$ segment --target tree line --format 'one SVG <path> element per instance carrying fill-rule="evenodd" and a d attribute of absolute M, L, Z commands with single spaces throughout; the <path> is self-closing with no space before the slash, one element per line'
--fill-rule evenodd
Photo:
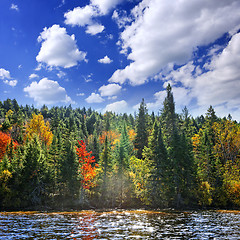
<path fill-rule="evenodd" d="M 229 116 L 224 118 L 217 117 L 211 105 L 205 114 L 195 118 L 190 115 L 186 107 L 182 111 L 181 115 L 175 112 L 175 103 L 171 87 L 169 84 L 166 90 L 167 94 L 162 107 L 157 115 L 148 113 L 147 107 L 143 98 L 137 114 L 117 114 L 110 112 L 102 114 L 91 109 L 66 107 L 53 107 L 49 109 L 44 105 L 40 110 L 32 106 L 19 106 L 16 100 L 0 101 L 0 209 L 30 209 L 42 207 L 47 208 L 112 208 L 119 207 L 123 208 L 148 206 L 154 208 L 164 208 L 205 207 L 232 208 L 240 206 L 240 125 Z"/>

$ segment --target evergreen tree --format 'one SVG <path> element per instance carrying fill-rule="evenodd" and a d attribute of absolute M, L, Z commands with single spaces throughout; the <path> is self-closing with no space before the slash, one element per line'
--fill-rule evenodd
<path fill-rule="evenodd" d="M 111 158 L 110 150 L 107 136 L 106 136 L 104 144 L 104 148 L 101 154 L 100 159 L 100 165 L 102 169 L 102 182 L 101 186 L 102 204 L 104 206 L 109 206 L 110 202 L 110 181 L 109 182 L 110 177 L 110 173 L 112 165 L 111 162 L 112 159 Z"/>
<path fill-rule="evenodd" d="M 96 114 L 94 112 L 90 115 L 91 116 L 87 118 L 86 124 L 87 130 L 89 135 L 93 134 L 94 130 L 94 125 L 96 121 Z"/>
<path fill-rule="evenodd" d="M 151 192 L 152 204 L 156 207 L 166 207 L 167 205 L 166 200 L 167 202 L 166 195 L 166 190 L 165 186 L 166 186 L 169 172 L 168 165 L 168 160 L 167 153 L 162 137 L 161 127 L 159 126 L 157 121 L 155 121 L 153 127 L 152 133 L 149 137 L 149 149 L 147 157 L 148 156 L 150 160 L 151 158 L 152 168 L 152 173 Z"/>
<path fill-rule="evenodd" d="M 93 141 L 92 152 L 93 156 L 95 156 L 96 163 L 98 163 L 99 159 L 99 141 L 98 141 L 96 133 L 94 131 L 93 137 Z"/>
<path fill-rule="evenodd" d="M 186 147 L 185 141 L 185 137 L 181 136 L 178 120 L 177 116 L 175 112 L 175 106 L 174 99 L 172 91 L 170 84 L 167 87 L 167 95 L 164 101 L 163 106 L 161 117 L 161 121 L 163 128 L 164 132 L 164 140 L 166 144 L 168 153 L 168 168 L 167 175 L 165 176 L 167 184 L 168 193 L 167 194 L 171 205 L 178 207 L 182 204 L 187 203 L 187 195 L 185 192 L 186 183 L 185 178 L 189 179 L 190 177 L 185 175 L 190 173 L 188 169 L 192 167 L 193 162 L 189 148 Z M 181 140 L 184 139 L 184 141 Z"/>
<path fill-rule="evenodd" d="M 63 147 L 60 164 L 60 174 L 61 182 L 63 183 L 63 187 L 62 192 L 63 196 L 72 199 L 78 195 L 78 192 L 80 188 L 78 176 L 78 163 L 76 155 L 75 147 L 73 143 L 70 139 L 65 139 L 63 143 Z"/>
<path fill-rule="evenodd" d="M 37 205 L 42 204 L 46 186 L 45 184 L 46 182 L 46 161 L 45 156 L 38 138 L 37 135 L 34 135 L 31 141 L 27 142 L 23 158 L 22 184 L 22 196 L 23 202 L 26 206 L 33 205 Z"/>
<path fill-rule="evenodd" d="M 144 101 L 144 99 L 142 99 L 142 101 L 140 105 L 139 110 L 136 126 L 136 134 L 135 143 L 135 147 L 137 150 L 137 158 L 142 158 L 142 152 L 144 148 L 144 146 L 147 146 L 148 136 L 148 117 L 146 105 Z"/>
<path fill-rule="evenodd" d="M 125 199 L 126 199 L 127 189 L 128 180 L 127 175 L 126 173 L 129 167 L 129 159 L 131 156 L 133 151 L 133 147 L 130 142 L 125 122 L 124 121 L 123 127 L 121 133 L 120 142 L 118 146 L 117 147 L 117 152 L 116 157 L 118 170 L 116 174 L 117 176 L 118 198 L 120 206 L 123 204 Z"/>

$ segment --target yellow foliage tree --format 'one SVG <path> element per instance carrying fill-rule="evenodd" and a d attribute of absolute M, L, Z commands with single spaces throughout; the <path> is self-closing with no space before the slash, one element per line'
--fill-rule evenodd
<path fill-rule="evenodd" d="M 136 134 L 137 133 L 133 130 L 135 129 L 131 129 L 128 131 L 129 139 L 132 143 L 133 142 L 135 138 Z"/>
<path fill-rule="evenodd" d="M 100 137 L 99 135 L 99 138 L 100 144 L 104 144 L 105 138 L 107 137 L 109 142 L 112 147 L 116 145 L 118 142 L 119 144 L 120 134 L 116 131 L 108 130 L 110 131 L 103 131 L 101 135 Z"/>
<path fill-rule="evenodd" d="M 240 165 L 238 161 L 238 163 L 234 163 L 230 160 L 225 164 L 224 169 L 224 175 L 223 185 L 224 187 L 229 200 L 233 203 L 239 207 L 240 205 Z"/>
<path fill-rule="evenodd" d="M 215 156 L 219 161 L 221 165 L 221 170 L 223 178 L 223 187 L 224 191 L 227 196 L 228 200 L 229 200 L 235 205 L 240 206 L 240 126 L 236 122 L 229 120 L 225 120 L 223 121 L 214 123 L 213 128 L 216 138 L 216 142 L 214 148 Z"/>
<path fill-rule="evenodd" d="M 42 114 L 40 114 L 36 115 L 35 112 L 32 116 L 32 118 L 28 124 L 27 125 L 26 132 L 26 136 L 28 139 L 32 139 L 33 135 L 38 135 L 40 140 L 44 142 L 47 146 L 51 145 L 53 137 L 53 135 L 50 129 L 50 125 L 48 121 L 45 124 L 44 119 Z"/>
<path fill-rule="evenodd" d="M 240 148 L 240 126 L 234 122 L 230 120 L 226 120 L 218 123 L 214 123 L 214 124 L 213 128 L 216 136 L 216 143 L 214 147 L 216 157 L 218 157 L 224 165 L 228 160 L 230 160 L 234 163 L 238 161 L 239 160 Z"/>

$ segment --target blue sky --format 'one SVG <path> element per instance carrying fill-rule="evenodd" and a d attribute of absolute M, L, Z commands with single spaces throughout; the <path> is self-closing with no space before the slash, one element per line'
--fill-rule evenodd
<path fill-rule="evenodd" d="M 99 111 L 132 112 L 136 111 L 143 97 L 149 110 L 157 112 L 161 109 L 167 84 L 171 82 L 176 104 L 176 109 L 180 114 L 182 107 L 187 106 L 193 116 L 203 115 L 211 104 L 220 117 L 226 116 L 230 113 L 234 119 L 240 120 L 240 0 L 234 0 L 133 0 L 93 0 L 87 1 L 81 0 L 1 0 L 0 5 L 0 101 L 16 98 L 20 104 L 34 104 L 37 108 L 45 104 L 51 106 L 72 104 L 73 107 L 90 107 Z"/>

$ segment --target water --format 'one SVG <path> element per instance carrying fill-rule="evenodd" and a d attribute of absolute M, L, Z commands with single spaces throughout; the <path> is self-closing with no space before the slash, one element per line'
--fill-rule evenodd
<path fill-rule="evenodd" d="M 138 210 L 136 211 L 116 211 L 102 212 L 92 211 L 70 212 L 49 213 L 29 212 L 0 213 L 0 239 L 74 239 L 81 239 L 85 240 L 98 239 L 190 239 L 240 239 L 240 212 L 214 211 L 172 212 L 162 212 Z"/>

